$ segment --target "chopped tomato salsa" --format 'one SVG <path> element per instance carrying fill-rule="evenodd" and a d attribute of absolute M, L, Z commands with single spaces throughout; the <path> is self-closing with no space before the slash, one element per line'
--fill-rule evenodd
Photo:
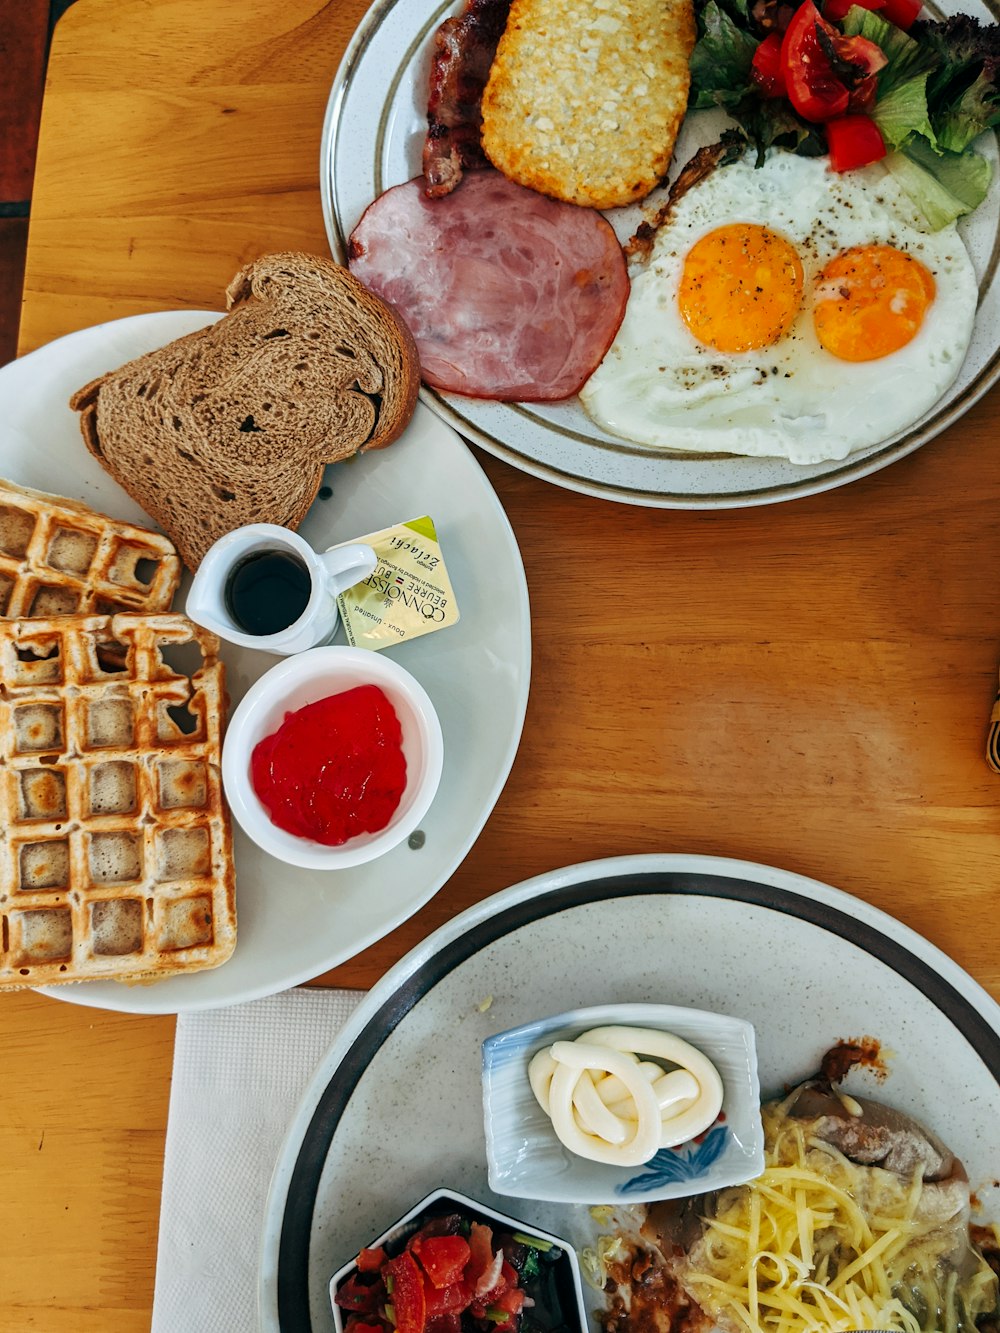
<path fill-rule="evenodd" d="M 519 1333 L 522 1313 L 536 1304 L 526 1287 L 538 1279 L 542 1266 L 561 1253 L 540 1240 L 534 1248 L 529 1237 L 504 1233 L 497 1235 L 491 1226 L 453 1213 L 431 1218 L 410 1236 L 402 1250 L 390 1258 L 381 1246 L 360 1251 L 356 1269 L 339 1287 L 334 1300 L 345 1314 L 344 1333 Z"/>

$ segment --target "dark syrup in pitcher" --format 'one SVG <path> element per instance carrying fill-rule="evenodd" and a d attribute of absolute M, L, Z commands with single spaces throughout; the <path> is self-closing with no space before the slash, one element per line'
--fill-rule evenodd
<path fill-rule="evenodd" d="M 225 605 L 232 619 L 241 630 L 250 635 L 266 636 L 286 630 L 299 619 L 308 604 L 312 587 L 311 575 L 304 563 L 294 555 L 282 550 L 264 550 L 254 552 L 238 563 L 229 574 L 225 589 Z"/>

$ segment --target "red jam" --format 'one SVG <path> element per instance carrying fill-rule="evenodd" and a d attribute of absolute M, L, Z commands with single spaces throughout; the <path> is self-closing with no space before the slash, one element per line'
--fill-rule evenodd
<path fill-rule="evenodd" d="M 250 759 L 253 788 L 278 828 L 329 846 L 338 846 L 360 834 L 378 832 L 388 824 L 400 802 L 406 783 L 406 763 L 401 746 L 402 733 L 399 719 L 389 699 L 378 686 L 365 685 L 322 699 L 286 715 L 280 729 L 257 744 Z"/>

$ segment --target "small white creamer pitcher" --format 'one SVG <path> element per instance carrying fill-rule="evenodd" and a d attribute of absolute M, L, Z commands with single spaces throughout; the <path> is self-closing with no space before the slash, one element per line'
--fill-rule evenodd
<path fill-rule="evenodd" d="M 185 605 L 188 618 L 231 643 L 284 657 L 329 642 L 336 630 L 339 618 L 337 596 L 373 573 L 378 560 L 372 547 L 358 543 L 317 552 L 297 533 L 278 525 L 262 523 L 245 525 L 223 536 L 208 550 L 197 571 Z M 253 618 L 242 619 L 233 599 L 233 588 L 242 577 L 251 589 L 242 596 L 253 600 L 253 584 L 244 573 L 267 555 L 286 558 L 299 582 L 300 601 L 289 600 L 290 613 L 296 617 L 284 627 L 266 633 L 249 627 Z M 272 605 L 281 621 L 281 607 Z M 297 616 L 294 607 L 303 603 Z"/>

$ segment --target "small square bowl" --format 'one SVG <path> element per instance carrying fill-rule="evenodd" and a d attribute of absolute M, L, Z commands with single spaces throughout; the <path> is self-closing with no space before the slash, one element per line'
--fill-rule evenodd
<path fill-rule="evenodd" d="M 537 1239 L 552 1247 L 551 1281 L 545 1288 L 546 1301 L 537 1301 L 532 1311 L 533 1321 L 547 1333 L 588 1333 L 588 1318 L 583 1296 L 579 1262 L 574 1248 L 564 1239 L 494 1210 L 464 1194 L 445 1188 L 439 1188 L 428 1195 L 378 1237 L 371 1241 L 367 1248 L 384 1247 L 391 1258 L 403 1249 L 407 1240 L 426 1222 L 434 1217 L 457 1212 L 475 1221 Z M 341 1285 L 357 1271 L 356 1259 L 337 1270 L 330 1282 L 330 1297 L 337 1333 L 344 1333 L 343 1311 L 333 1300 Z"/>
<path fill-rule="evenodd" d="M 677 1006 L 637 1003 L 584 1008 L 529 1023 L 489 1037 L 483 1044 L 483 1089 L 485 1129 L 490 1188 L 500 1195 L 576 1204 L 618 1204 L 686 1197 L 753 1179 L 764 1170 L 764 1148 L 754 1027 L 747 1021 L 720 1014 Z M 535 1053 L 558 1040 L 572 1040 L 587 1030 L 606 1025 L 625 1025 L 672 1033 L 701 1050 L 716 1066 L 724 1084 L 723 1108 L 716 1122 L 704 1134 L 675 1148 L 660 1149 L 644 1166 L 618 1167 L 584 1159 L 563 1146 L 529 1086 L 528 1065 Z"/>

